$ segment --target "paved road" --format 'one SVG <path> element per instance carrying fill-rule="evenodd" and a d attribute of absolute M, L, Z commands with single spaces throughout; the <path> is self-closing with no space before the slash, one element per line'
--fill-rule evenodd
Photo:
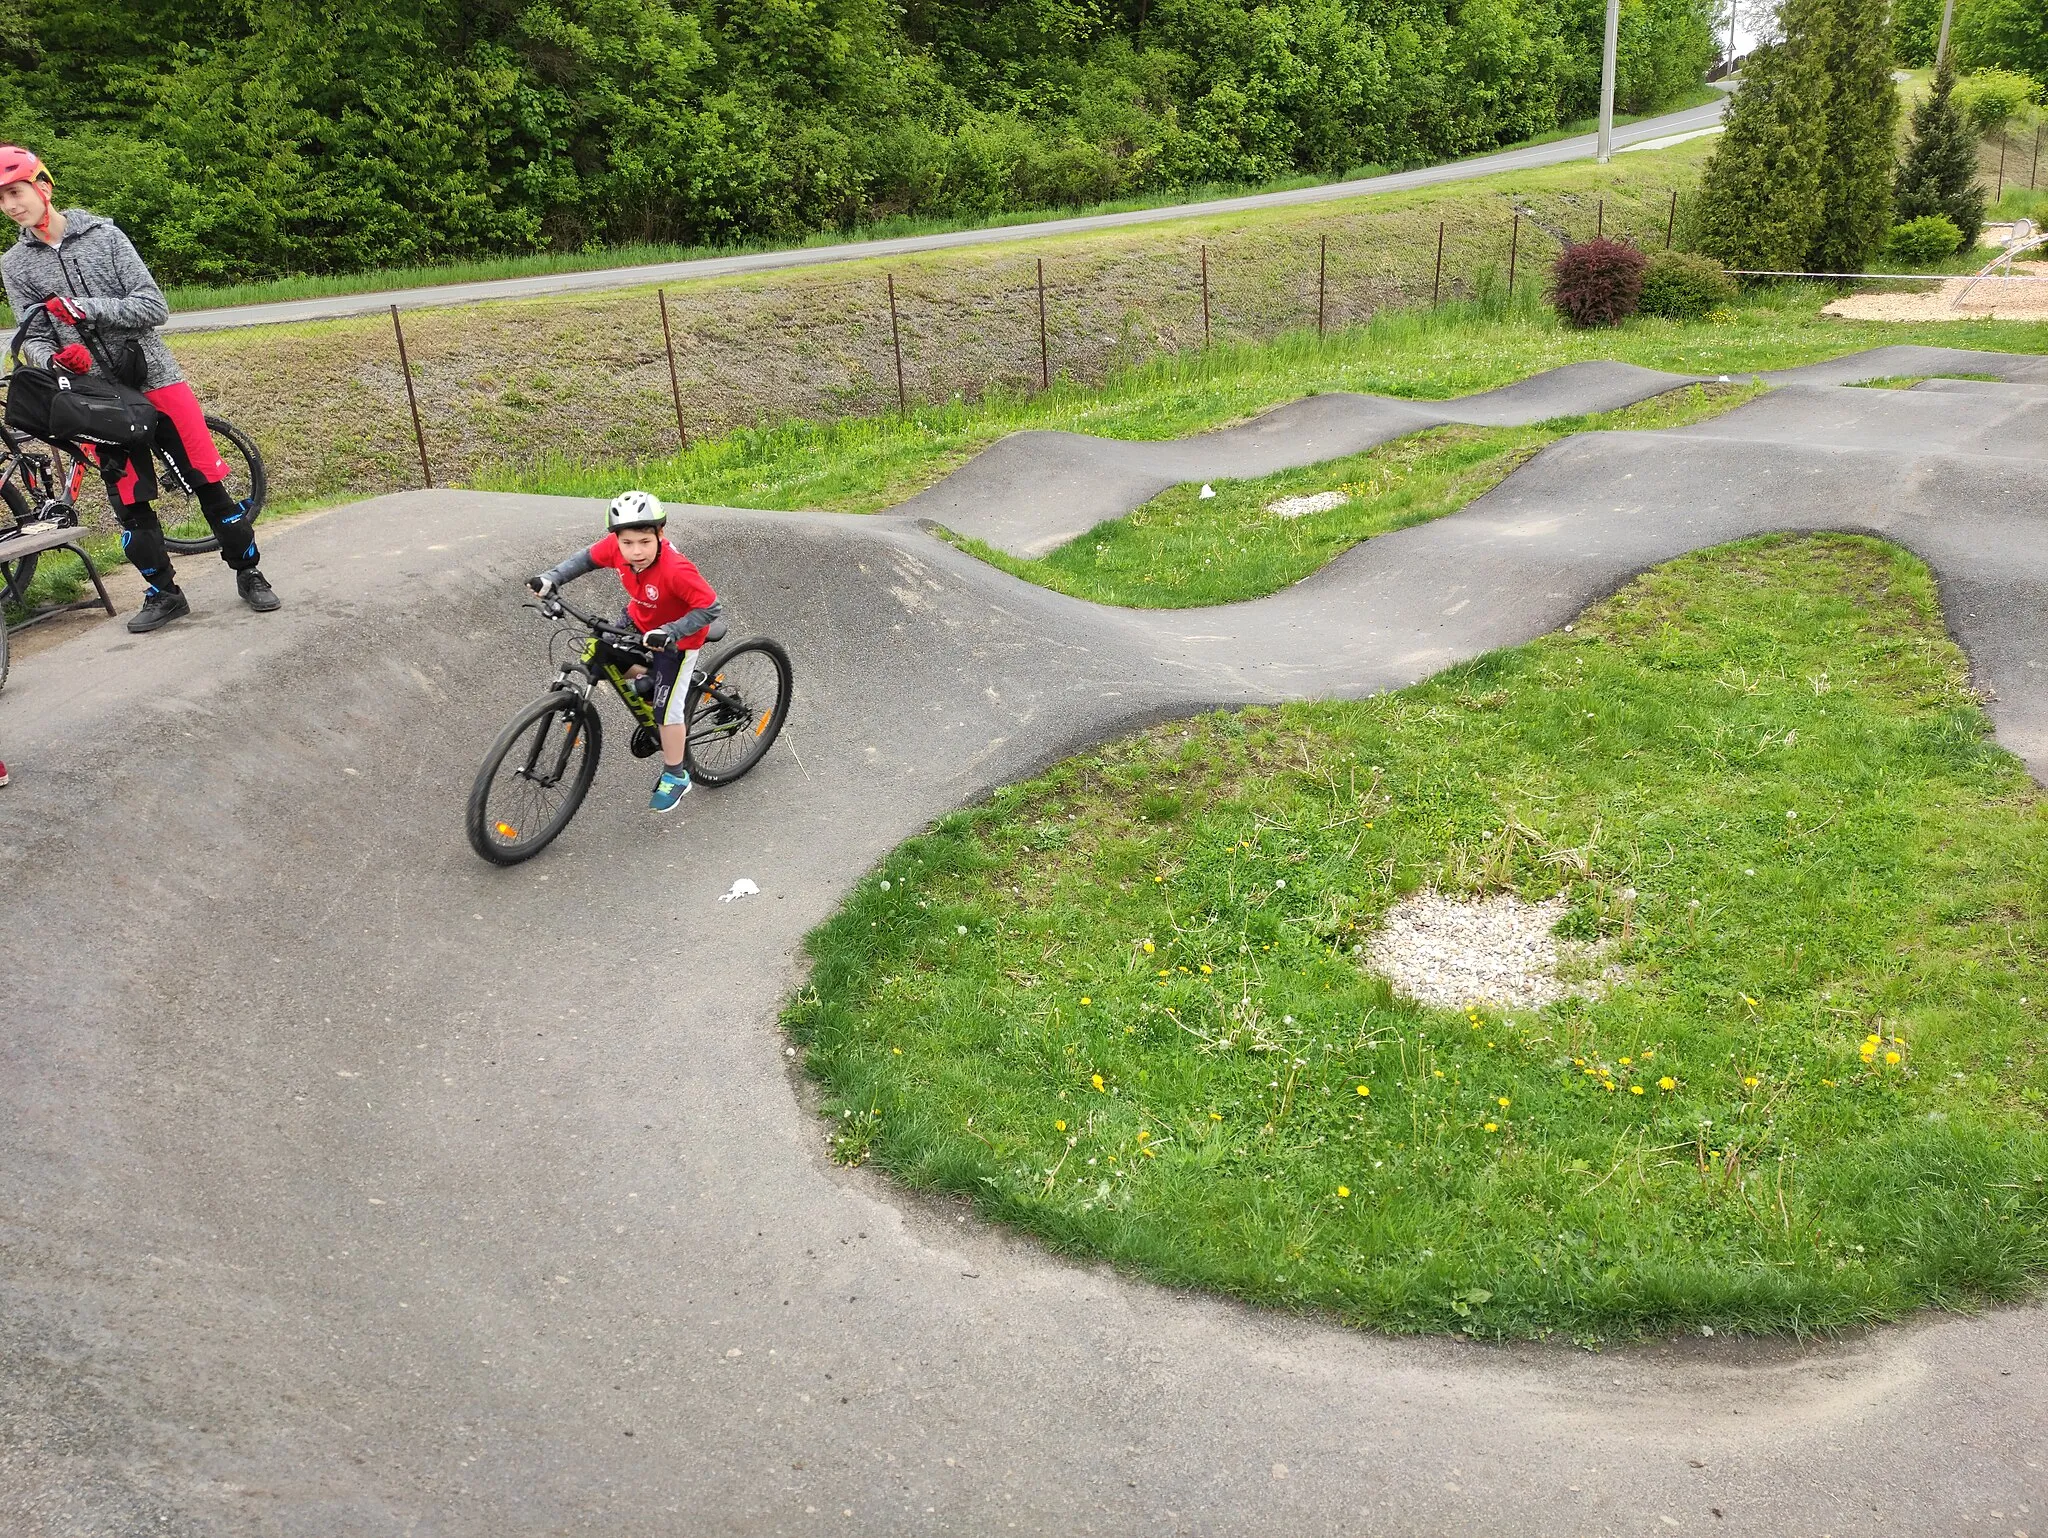
<path fill-rule="evenodd" d="M 1693 1340 L 1604 1353 L 1380 1339 L 1119 1279 L 831 1162 L 774 1013 L 800 976 L 797 943 L 881 854 L 934 817 L 1085 743 L 1206 703 L 1376 691 L 1550 629 L 1648 563 L 1760 529 L 1846 527 L 1892 536 L 1931 560 L 2004 740 L 2048 775 L 2048 467 L 2040 452 L 2048 360 L 1953 354 L 1948 366 L 2017 382 L 1895 394 L 1802 382 L 1698 429 L 1567 439 L 1458 515 L 1367 542 L 1286 593 L 1221 610 L 1108 611 L 1015 582 L 936 541 L 912 519 L 694 510 L 687 536 L 743 628 L 783 634 L 800 666 L 789 734 L 754 776 L 659 823 L 644 814 L 645 766 L 614 752 L 578 822 L 546 857 L 511 872 L 481 866 L 460 837 L 461 802 L 480 746 L 542 676 L 543 629 L 517 607 L 517 578 L 588 536 L 594 503 L 452 492 L 399 495 L 301 520 L 268 539 L 286 611 L 247 615 L 218 566 L 192 570 L 196 620 L 140 641 L 110 623 L 26 662 L 0 697 L 0 737 L 18 782 L 0 796 L 0 864 L 9 874 L 0 1060 L 0 1533 L 46 1535 L 994 1534 L 1903 1534 L 2041 1531 L 2048 1494 L 2048 1312 L 1929 1317 L 1832 1347 Z M 726 906 L 713 899 L 741 875 L 762 895 Z"/>
<path fill-rule="evenodd" d="M 952 249 L 1098 231 L 1171 220 L 1317 203 L 1427 186 L 1590 158 L 1595 152 L 1595 135 L 1587 134 L 1407 172 L 1291 190 L 1158 208 L 944 233 L 636 266 L 192 311 L 172 315 L 164 330 L 187 331 L 325 319 L 385 311 L 392 303 L 408 309 L 588 292 Z M 1617 148 L 1692 132 L 1718 124 L 1726 101 L 1725 96 L 1703 105 L 1615 129 Z"/>

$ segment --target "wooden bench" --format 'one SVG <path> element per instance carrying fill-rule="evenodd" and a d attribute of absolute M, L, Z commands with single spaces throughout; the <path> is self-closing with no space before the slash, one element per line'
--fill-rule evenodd
<path fill-rule="evenodd" d="M 97 596 L 44 607 L 20 622 L 7 626 L 11 630 L 19 630 L 65 613 L 83 609 L 102 608 L 109 617 L 118 612 L 93 562 L 81 542 L 86 531 L 74 523 L 36 522 L 0 532 L 0 565 L 11 565 L 24 558 L 55 550 L 67 550 L 80 560 Z"/>

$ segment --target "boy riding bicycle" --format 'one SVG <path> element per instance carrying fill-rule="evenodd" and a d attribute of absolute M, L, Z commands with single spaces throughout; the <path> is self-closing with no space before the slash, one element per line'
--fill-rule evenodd
<path fill-rule="evenodd" d="M 626 617 L 655 653 L 653 706 L 658 723 L 664 767 L 651 795 L 650 810 L 669 812 L 691 788 L 686 762 L 689 678 L 708 626 L 721 613 L 718 597 L 693 564 L 662 536 L 667 515 L 658 497 L 633 489 L 615 498 L 607 511 L 607 537 L 548 571 L 530 578 L 527 585 L 541 596 L 602 566 L 618 572 L 627 596 Z M 628 670 L 628 677 L 644 677 L 650 669 L 637 664 Z"/>

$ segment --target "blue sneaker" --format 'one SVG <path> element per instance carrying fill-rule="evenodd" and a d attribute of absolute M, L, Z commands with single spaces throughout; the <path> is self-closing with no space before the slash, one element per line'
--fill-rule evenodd
<path fill-rule="evenodd" d="M 649 804 L 651 810 L 659 813 L 671 811 L 691 789 L 691 778 L 686 768 L 674 770 L 665 768 L 656 782 Z"/>

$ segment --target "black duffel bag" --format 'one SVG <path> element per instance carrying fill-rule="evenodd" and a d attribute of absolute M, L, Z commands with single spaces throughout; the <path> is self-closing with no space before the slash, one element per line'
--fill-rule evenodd
<path fill-rule="evenodd" d="M 60 443 L 90 443 L 118 449 L 137 449 L 151 441 L 158 423 L 159 411 L 141 392 L 111 377 L 111 373 L 76 374 L 45 366 L 19 363 L 7 377 L 5 420 L 8 426 L 31 436 Z M 26 330 L 26 322 L 10 342 L 9 354 L 17 354 Z M 89 334 L 81 332 L 97 359 L 100 351 Z"/>

